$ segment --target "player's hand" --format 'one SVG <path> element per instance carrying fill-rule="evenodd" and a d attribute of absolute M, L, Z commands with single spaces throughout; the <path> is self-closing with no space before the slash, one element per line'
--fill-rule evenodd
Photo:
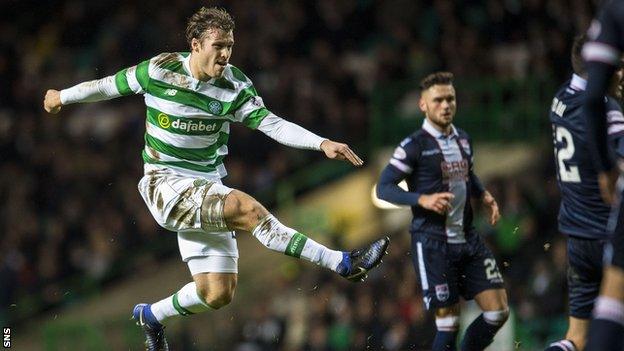
<path fill-rule="evenodd" d="M 615 187 L 617 180 L 618 176 L 618 172 L 615 170 L 604 172 L 599 172 L 598 177 L 598 182 L 602 199 L 606 204 L 610 205 L 614 204 L 615 200 Z"/>
<path fill-rule="evenodd" d="M 342 160 L 346 160 L 350 162 L 355 166 L 362 166 L 363 162 L 361 158 L 351 150 L 349 146 L 345 144 L 332 141 L 327 139 L 322 142 L 320 146 L 321 150 L 325 153 L 328 158 L 333 159 Z"/>
<path fill-rule="evenodd" d="M 499 220 L 501 216 L 500 213 L 499 208 L 495 199 L 488 191 L 485 191 L 482 197 L 482 201 L 489 213 L 489 222 L 492 226 L 496 225 Z"/>
<path fill-rule="evenodd" d="M 418 200 L 418 205 L 428 210 L 430 210 L 442 215 L 446 214 L 451 208 L 451 201 L 454 197 L 453 193 L 447 192 L 442 192 L 440 193 L 435 193 L 427 195 L 421 195 Z"/>
<path fill-rule="evenodd" d="M 47 91 L 44 100 L 44 108 L 48 113 L 57 114 L 61 109 L 62 105 L 60 97 L 60 91 L 51 89 Z"/>

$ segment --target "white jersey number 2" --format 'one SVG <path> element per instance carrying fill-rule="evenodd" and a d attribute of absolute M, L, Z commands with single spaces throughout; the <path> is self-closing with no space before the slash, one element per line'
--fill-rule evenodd
<path fill-rule="evenodd" d="M 555 147 L 555 156 L 557 160 L 560 179 L 563 182 L 568 182 L 577 183 L 581 182 L 579 171 L 577 166 L 566 165 L 566 161 L 570 160 L 574 156 L 575 148 L 573 138 L 570 132 L 565 127 L 557 126 L 555 130 L 555 140 L 561 144 L 565 144 L 565 147 L 559 148 Z"/>

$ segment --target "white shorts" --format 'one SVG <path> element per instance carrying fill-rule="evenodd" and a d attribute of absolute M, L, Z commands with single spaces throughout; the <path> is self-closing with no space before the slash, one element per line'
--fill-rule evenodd
<path fill-rule="evenodd" d="M 192 275 L 209 272 L 214 273 L 238 273 L 237 264 L 237 257 L 217 256 L 207 256 L 205 257 L 192 257 L 188 259 L 187 264 Z"/>
<path fill-rule="evenodd" d="M 181 175 L 165 169 L 148 171 L 139 182 L 138 189 L 152 215 L 159 225 L 168 230 L 178 232 L 178 241 L 180 253 L 183 261 L 188 262 L 191 258 L 195 259 L 205 257 L 224 257 L 224 259 L 212 259 L 215 263 L 212 268 L 206 266 L 205 261 L 201 269 L 213 269 L 204 272 L 232 272 L 231 263 L 227 268 L 222 267 L 225 256 L 235 263 L 239 255 L 234 232 L 227 229 L 223 216 L 223 205 L 226 197 L 233 189 L 222 185 L 220 178 L 208 179 L 192 176 Z M 189 265 L 192 272 L 198 267 L 193 268 Z"/>

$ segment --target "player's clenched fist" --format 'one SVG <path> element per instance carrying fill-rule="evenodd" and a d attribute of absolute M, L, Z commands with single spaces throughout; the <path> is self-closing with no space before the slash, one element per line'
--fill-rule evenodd
<path fill-rule="evenodd" d="M 443 215 L 451 209 L 451 201 L 454 197 L 453 193 L 447 192 L 442 192 L 426 195 L 421 195 L 418 200 L 418 205 L 424 208 L 435 212 L 441 215 Z"/>
<path fill-rule="evenodd" d="M 56 90 L 50 89 L 51 90 L 47 90 L 44 100 L 44 109 L 48 112 L 54 114 L 58 113 L 61 109 L 62 105 L 60 97 L 60 92 Z"/>

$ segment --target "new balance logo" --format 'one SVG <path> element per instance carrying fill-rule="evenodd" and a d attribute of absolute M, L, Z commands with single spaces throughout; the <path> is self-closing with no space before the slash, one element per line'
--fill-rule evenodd
<path fill-rule="evenodd" d="M 171 96 L 175 96 L 177 94 L 178 90 L 174 89 L 166 89 L 164 92 L 165 95 Z"/>

